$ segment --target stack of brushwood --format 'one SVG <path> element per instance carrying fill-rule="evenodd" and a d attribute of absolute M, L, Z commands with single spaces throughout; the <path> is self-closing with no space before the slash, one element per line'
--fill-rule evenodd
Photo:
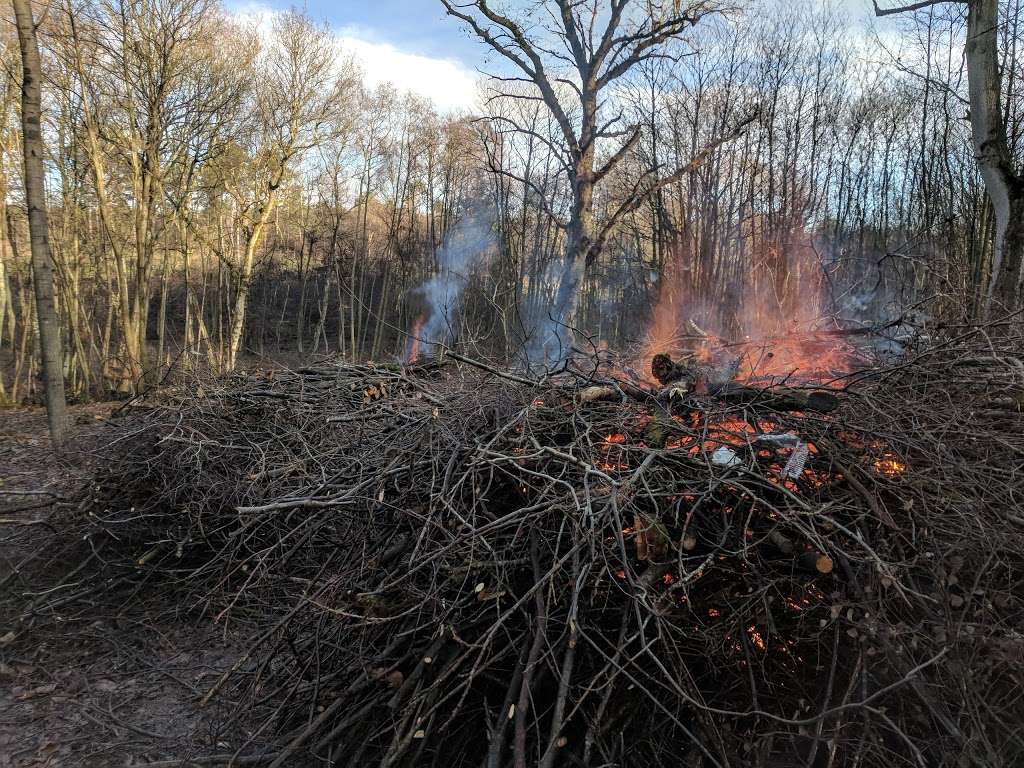
<path fill-rule="evenodd" d="M 249 650 L 203 693 L 231 718 L 259 719 L 237 756 L 271 765 L 474 766 L 995 766 L 1024 762 L 1024 367 L 1011 350 L 1024 348 L 1019 337 L 1001 344 L 969 332 L 907 355 L 897 366 L 854 374 L 817 409 L 781 407 L 778 393 L 747 386 L 672 395 L 581 365 L 538 381 L 455 355 L 410 367 L 325 362 L 309 368 L 240 375 L 159 395 L 112 424 L 102 472 L 88 488 L 68 528 L 107 564 L 93 575 L 97 588 L 156 593 L 202 620 L 248 628 Z"/>

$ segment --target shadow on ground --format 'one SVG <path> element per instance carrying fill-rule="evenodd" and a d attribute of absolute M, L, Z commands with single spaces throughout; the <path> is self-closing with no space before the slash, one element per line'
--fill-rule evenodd
<path fill-rule="evenodd" d="M 168 615 L 159 604 L 143 604 L 122 594 L 62 601 L 62 591 L 74 595 L 75 578 L 55 590 L 52 586 L 70 571 L 55 554 L 69 545 L 60 529 L 60 502 L 84 481 L 102 448 L 101 425 L 115 412 L 116 404 L 98 404 L 73 407 L 73 435 L 61 458 L 51 454 L 44 411 L 34 408 L 0 411 L 0 768 L 87 767 L 150 765 L 180 766 L 226 764 L 242 734 L 223 731 L 224 713 L 212 707 L 202 708 L 198 702 L 217 677 L 237 660 L 246 640 L 200 616 Z"/>

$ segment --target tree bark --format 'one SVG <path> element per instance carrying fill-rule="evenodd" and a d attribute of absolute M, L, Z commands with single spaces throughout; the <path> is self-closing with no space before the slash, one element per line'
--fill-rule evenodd
<path fill-rule="evenodd" d="M 29 0 L 13 0 L 22 61 L 22 117 L 26 202 L 28 214 L 34 287 L 37 309 L 40 345 L 47 411 L 52 443 L 56 449 L 63 444 L 67 421 L 63 373 L 63 356 L 59 321 L 56 308 L 44 184 L 43 147 L 41 128 L 41 66 L 35 26 Z"/>

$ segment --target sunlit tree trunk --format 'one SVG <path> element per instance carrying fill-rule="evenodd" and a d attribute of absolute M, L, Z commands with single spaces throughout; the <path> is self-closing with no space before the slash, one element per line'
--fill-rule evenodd
<path fill-rule="evenodd" d="M 63 354 L 58 313 L 56 308 L 45 196 L 43 159 L 44 155 L 41 109 L 41 66 L 35 25 L 29 0 L 13 0 L 22 59 L 22 119 L 25 187 L 29 224 L 34 286 L 48 421 L 53 445 L 58 448 L 64 443 L 67 420 L 63 372 Z"/>
<path fill-rule="evenodd" d="M 230 370 L 235 367 L 242 342 L 249 291 L 251 285 L 254 260 L 267 226 L 276 196 L 276 183 L 271 189 L 246 242 L 239 267 L 239 276 L 232 308 L 231 320 L 227 350 L 226 368 Z"/>

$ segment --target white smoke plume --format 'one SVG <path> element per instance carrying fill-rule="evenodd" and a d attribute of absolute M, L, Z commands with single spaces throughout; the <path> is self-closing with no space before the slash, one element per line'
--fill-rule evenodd
<path fill-rule="evenodd" d="M 437 254 L 437 273 L 414 290 L 423 295 L 428 307 L 417 336 L 424 341 L 424 351 L 430 353 L 438 343 L 450 343 L 454 340 L 458 313 L 463 292 L 474 269 L 485 263 L 493 252 L 495 243 L 493 211 L 482 205 L 469 210 L 447 234 L 442 247 Z"/>

